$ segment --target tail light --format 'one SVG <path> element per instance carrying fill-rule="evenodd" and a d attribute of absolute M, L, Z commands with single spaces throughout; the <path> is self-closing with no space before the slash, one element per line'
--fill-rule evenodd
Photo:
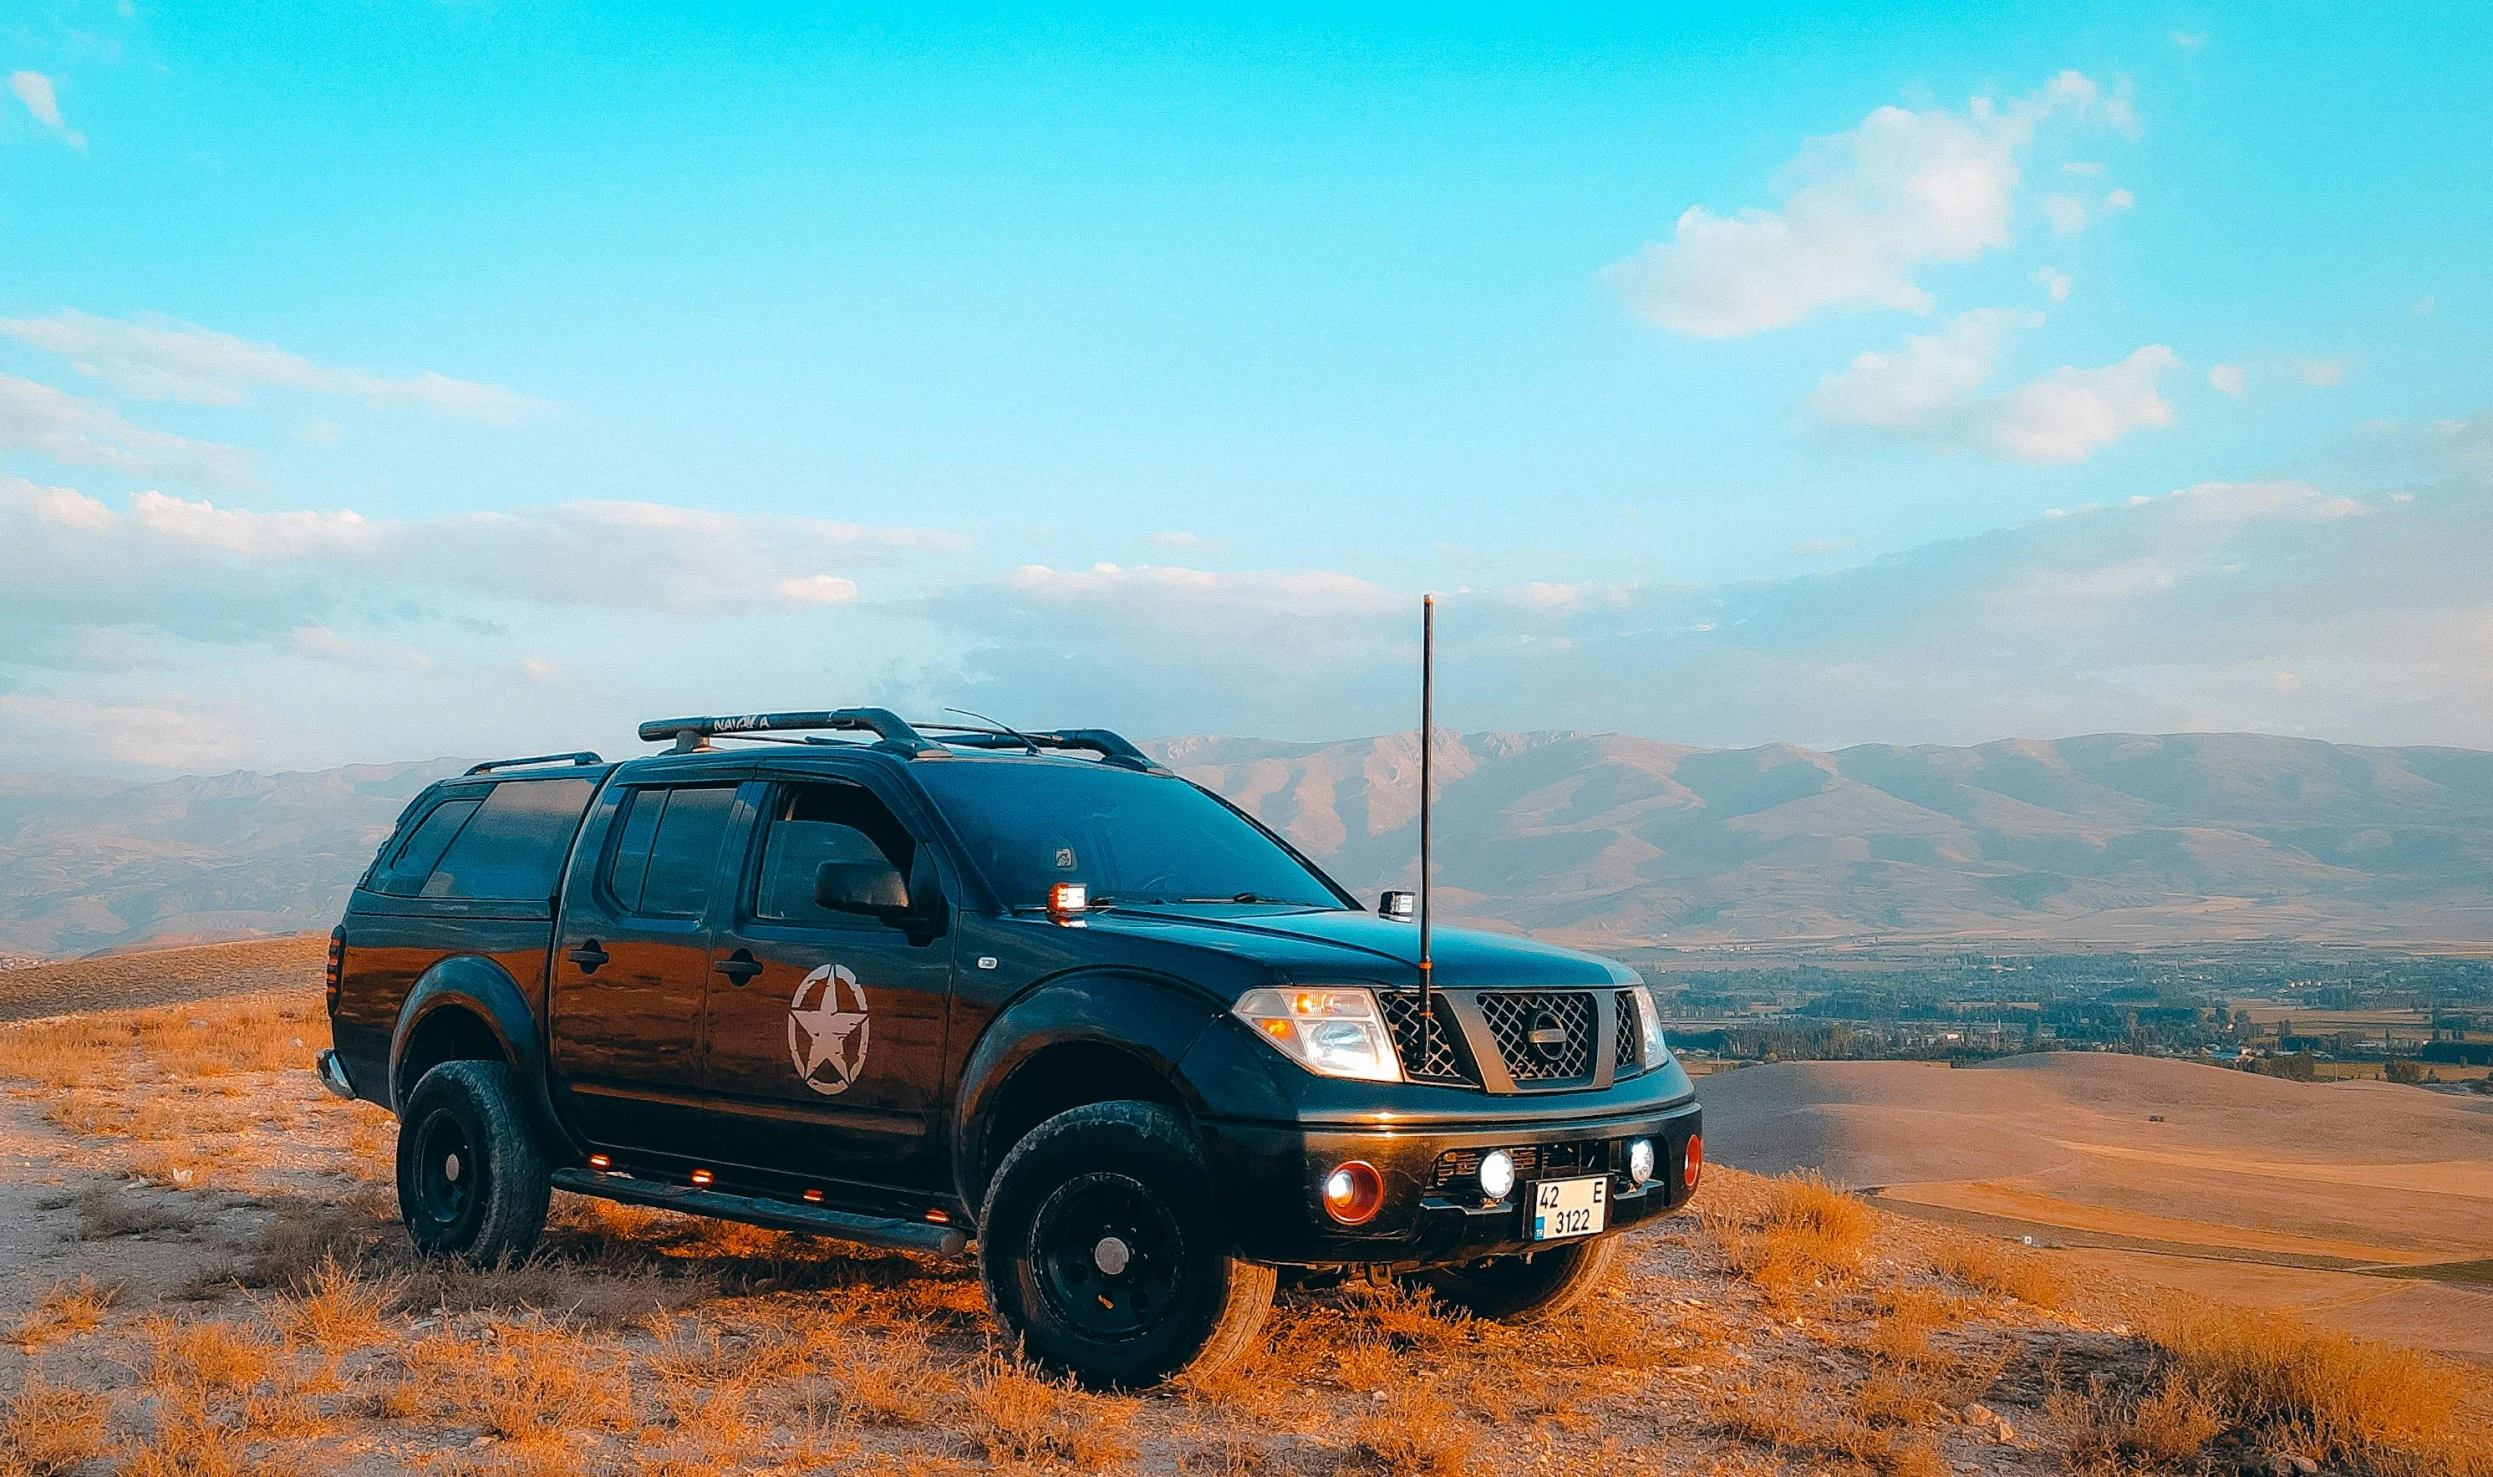
<path fill-rule="evenodd" d="M 328 943 L 324 973 L 325 1001 L 328 1011 L 334 1015 L 340 1000 L 345 939 L 345 931 L 341 925 L 333 928 Z"/>

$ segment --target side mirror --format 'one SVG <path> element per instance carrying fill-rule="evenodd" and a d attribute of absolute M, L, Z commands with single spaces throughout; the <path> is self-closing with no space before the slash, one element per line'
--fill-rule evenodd
<path fill-rule="evenodd" d="M 817 869 L 814 892 L 814 903 L 823 909 L 865 915 L 891 924 L 903 920 L 910 908 L 910 891 L 900 873 L 887 862 L 825 861 Z"/>
<path fill-rule="evenodd" d="M 1412 891 L 1390 890 L 1381 893 L 1377 907 L 1378 915 L 1389 919 L 1410 920 L 1416 916 L 1416 896 Z"/>

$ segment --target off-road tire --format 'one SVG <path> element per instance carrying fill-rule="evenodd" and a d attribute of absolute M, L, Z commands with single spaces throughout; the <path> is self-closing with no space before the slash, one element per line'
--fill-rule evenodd
<path fill-rule="evenodd" d="M 1616 1254 L 1617 1235 L 1607 1235 L 1539 1250 L 1529 1256 L 1501 1256 L 1425 1270 L 1418 1277 L 1438 1298 L 1483 1318 L 1523 1324 L 1557 1316 L 1581 1304 L 1608 1279 Z"/>
<path fill-rule="evenodd" d="M 443 1063 L 425 1073 L 408 1097 L 398 1137 L 396 1172 L 401 1216 L 419 1252 L 457 1257 L 478 1265 L 500 1265 L 524 1256 L 535 1246 L 546 1219 L 550 1196 L 549 1165 L 526 1121 L 508 1066 L 498 1061 L 461 1060 Z"/>
<path fill-rule="evenodd" d="M 1166 1106 L 1121 1100 L 1075 1108 L 1042 1122 L 1008 1152 L 990 1182 L 979 1224 L 982 1277 L 992 1312 L 1032 1360 L 1096 1389 L 1133 1389 L 1226 1365 L 1246 1350 L 1272 1306 L 1274 1270 L 1235 1258 L 1216 1203 L 1210 1171 L 1183 1120 Z M 1090 1251 L 1114 1236 L 1120 1249 L 1102 1257 Z"/>

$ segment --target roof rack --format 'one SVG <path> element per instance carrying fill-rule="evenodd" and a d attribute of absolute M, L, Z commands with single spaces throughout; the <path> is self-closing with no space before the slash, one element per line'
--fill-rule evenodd
<path fill-rule="evenodd" d="M 483 762 L 474 765 L 464 772 L 469 776 L 480 775 L 503 769 L 562 762 L 577 766 L 588 766 L 604 763 L 602 756 L 593 751 L 573 751 L 573 752 L 532 756 Z"/>
<path fill-rule="evenodd" d="M 638 735 L 644 742 L 674 741 L 677 753 L 706 750 L 712 737 L 760 738 L 769 733 L 802 730 L 874 733 L 872 746 L 913 759 L 943 755 L 951 749 L 996 750 L 1009 749 L 1082 751 L 1097 754 L 1103 763 L 1147 773 L 1168 773 L 1128 740 L 1106 729 L 1072 729 L 1030 733 L 938 723 L 915 725 L 884 708 L 850 708 L 846 709 L 654 720 L 639 724 Z M 805 743 L 831 743 L 828 739 L 809 737 Z"/>
<path fill-rule="evenodd" d="M 877 736 L 876 745 L 914 758 L 940 748 L 901 717 L 883 708 L 849 708 L 845 709 L 654 720 L 639 724 L 638 735 L 645 743 L 674 739 L 677 752 L 693 752 L 709 747 L 707 740 L 715 736 L 752 735 L 768 731 L 815 730 L 872 732 Z"/>

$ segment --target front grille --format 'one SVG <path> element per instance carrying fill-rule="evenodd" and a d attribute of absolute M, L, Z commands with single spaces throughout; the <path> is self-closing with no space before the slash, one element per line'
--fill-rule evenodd
<path fill-rule="evenodd" d="M 1607 1146 L 1600 1141 L 1505 1147 L 1505 1151 L 1513 1158 L 1518 1186 L 1542 1178 L 1554 1178 L 1603 1172 L 1608 1166 Z M 1428 1182 L 1430 1193 L 1475 1186 L 1480 1160 L 1490 1149 L 1451 1150 L 1437 1157 Z"/>
<path fill-rule="evenodd" d="M 1635 992 L 1631 990 L 1620 990 L 1615 993 L 1614 1077 L 1627 1077 L 1640 1070 L 1639 1054 L 1641 1037 L 1641 1023 L 1638 1016 Z"/>
<path fill-rule="evenodd" d="M 1379 992 L 1379 1000 L 1406 1079 L 1416 1082 L 1478 1085 L 1478 1077 L 1469 1070 L 1455 1043 L 1457 1034 L 1450 1003 L 1439 994 L 1429 1015 L 1422 1016 L 1418 992 Z"/>
<path fill-rule="evenodd" d="M 1596 1015 L 1593 995 L 1587 991 L 1481 991 L 1476 1001 L 1512 1077 L 1516 1082 L 1559 1081 L 1590 1077 L 1596 1044 Z M 1535 1044 L 1530 1033 L 1554 1025 L 1563 1032 L 1563 1041 L 1550 1047 Z"/>

